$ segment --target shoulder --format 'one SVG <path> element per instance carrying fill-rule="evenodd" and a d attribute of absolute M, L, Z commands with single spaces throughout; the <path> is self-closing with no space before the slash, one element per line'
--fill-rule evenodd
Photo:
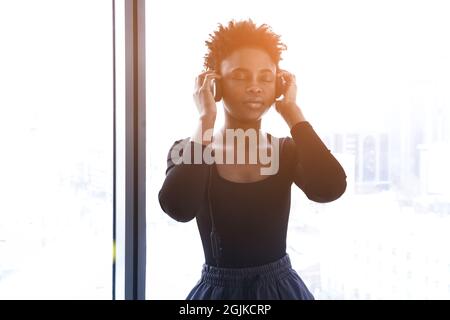
<path fill-rule="evenodd" d="M 285 162 L 291 162 L 295 160 L 296 152 L 296 148 L 294 140 L 290 136 L 286 136 L 280 139 L 280 153 Z"/>
<path fill-rule="evenodd" d="M 170 147 L 167 156 L 166 160 L 167 162 L 167 166 L 165 174 L 167 175 L 170 170 L 175 166 L 176 159 L 179 159 L 183 154 L 183 150 L 186 145 L 189 141 L 191 137 L 187 137 L 187 138 L 175 140 Z"/>
<path fill-rule="evenodd" d="M 183 145 L 187 144 L 189 142 L 190 138 L 191 137 L 185 137 L 187 138 L 177 139 L 179 140 L 174 140 L 174 142 L 172 144 L 171 148 L 175 146 L 180 144 Z"/>
<path fill-rule="evenodd" d="M 291 164 L 295 162 L 296 153 L 295 152 L 295 143 L 293 139 L 289 136 L 276 137 L 270 134 L 269 133 L 270 141 L 272 146 L 272 150 L 278 154 L 279 161 L 281 168 L 286 168 Z"/>
<path fill-rule="evenodd" d="M 291 152 L 294 147 L 295 149 L 295 144 L 293 139 L 291 137 L 287 136 L 281 137 L 277 137 L 270 134 L 268 134 L 272 146 L 277 145 L 280 153 L 283 154 L 287 152 Z"/>
<path fill-rule="evenodd" d="M 169 156 L 173 150 L 176 149 L 179 151 L 181 150 L 189 143 L 190 137 L 187 137 L 185 138 L 174 140 L 172 144 L 169 149 Z"/>
<path fill-rule="evenodd" d="M 284 146 L 280 149 L 285 158 L 289 159 L 289 161 L 295 161 L 298 154 L 297 145 L 296 141 L 303 140 L 308 140 L 315 133 L 311 125 L 308 121 L 301 121 L 292 127 L 290 131 L 291 135 L 290 136 L 286 136 L 280 139 L 280 145 Z"/>

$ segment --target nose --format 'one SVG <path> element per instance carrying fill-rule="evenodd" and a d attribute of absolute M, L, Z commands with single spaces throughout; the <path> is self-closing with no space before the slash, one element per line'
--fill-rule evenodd
<path fill-rule="evenodd" d="M 262 90 L 258 85 L 254 84 L 251 85 L 246 88 L 247 93 L 254 94 L 259 94 L 263 91 Z"/>

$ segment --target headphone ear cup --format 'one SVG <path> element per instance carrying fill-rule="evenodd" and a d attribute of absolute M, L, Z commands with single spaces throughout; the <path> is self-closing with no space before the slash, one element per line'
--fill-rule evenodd
<path fill-rule="evenodd" d="M 283 89 L 284 86 L 282 77 L 281 76 L 277 76 L 276 80 L 275 97 L 277 99 L 282 95 L 284 90 Z"/>
<path fill-rule="evenodd" d="M 219 79 L 215 79 L 214 82 L 214 98 L 216 102 L 219 102 L 222 98 L 222 88 L 221 81 Z"/>

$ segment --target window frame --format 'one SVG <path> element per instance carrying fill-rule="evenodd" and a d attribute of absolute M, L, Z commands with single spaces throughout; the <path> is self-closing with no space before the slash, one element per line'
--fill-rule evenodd
<path fill-rule="evenodd" d="M 146 110 L 145 75 L 145 0 L 112 0 L 113 10 L 114 100 L 114 185 L 114 217 L 113 221 L 114 235 L 113 289 L 112 296 L 113 300 L 145 300 L 146 238 L 146 139 L 146 128 L 145 124 Z"/>

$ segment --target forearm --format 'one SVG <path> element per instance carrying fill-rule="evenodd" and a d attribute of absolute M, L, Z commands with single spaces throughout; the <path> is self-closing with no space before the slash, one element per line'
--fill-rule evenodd
<path fill-rule="evenodd" d="M 281 115 L 285 121 L 288 125 L 290 129 L 291 130 L 297 123 L 306 121 L 305 117 L 302 112 L 300 108 L 295 104 L 284 106 L 283 106 L 282 110 Z"/>
<path fill-rule="evenodd" d="M 205 145 L 209 145 L 212 141 L 214 128 L 216 117 L 215 115 L 207 115 L 205 116 L 201 116 L 197 122 L 197 124 L 194 133 L 190 136 L 190 141 Z"/>

